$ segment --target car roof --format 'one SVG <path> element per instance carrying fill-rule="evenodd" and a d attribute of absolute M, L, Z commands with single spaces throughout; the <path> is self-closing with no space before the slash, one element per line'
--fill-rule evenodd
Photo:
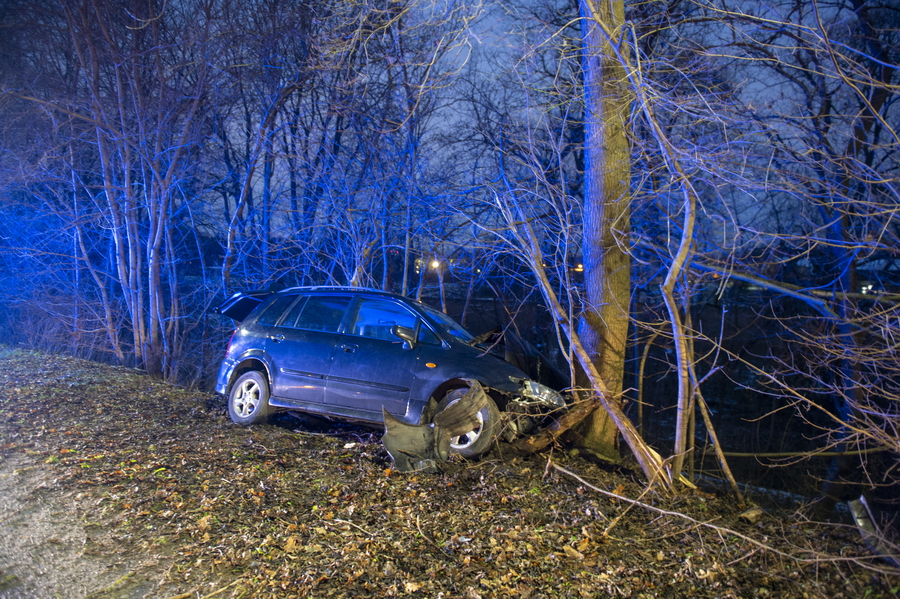
<path fill-rule="evenodd" d="M 416 300 L 395 293 L 373 288 L 349 286 L 298 286 L 276 290 L 255 290 L 235 293 L 224 301 L 219 307 L 213 309 L 214 313 L 221 314 L 240 322 L 247 318 L 253 310 L 273 295 L 283 295 L 295 293 L 320 292 L 337 292 L 357 294 L 370 294 L 397 299 L 408 303 L 419 304 Z"/>
<path fill-rule="evenodd" d="M 240 322 L 247 318 L 255 308 L 274 295 L 288 295 L 294 293 L 336 292 L 358 294 L 371 294 L 395 299 L 414 304 L 419 304 L 416 300 L 399 294 L 369 287 L 354 287 L 346 285 L 308 285 L 275 290 L 270 289 L 247 291 L 239 291 L 233 294 L 220 305 L 212 310 L 215 314 L 221 314 Z"/>
<path fill-rule="evenodd" d="M 317 291 L 321 290 L 326 291 L 332 290 L 339 291 L 359 291 L 385 293 L 391 293 L 379 289 L 355 286 L 325 285 L 320 285 L 316 286 L 296 286 L 277 290 L 277 293 L 281 293 L 301 290 L 304 291 Z"/>
<path fill-rule="evenodd" d="M 283 294 L 301 292 L 316 292 L 320 291 L 327 292 L 332 291 L 337 292 L 368 293 L 391 297 L 409 302 L 418 303 L 415 299 L 404 296 L 396 293 L 375 288 L 348 286 L 298 286 L 278 290 L 274 293 Z"/>

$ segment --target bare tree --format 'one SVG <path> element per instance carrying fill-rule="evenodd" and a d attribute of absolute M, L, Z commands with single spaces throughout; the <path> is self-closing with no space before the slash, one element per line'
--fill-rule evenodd
<path fill-rule="evenodd" d="M 39 107 L 50 122 L 67 122 L 67 126 L 55 128 L 56 142 L 72 144 L 68 152 L 56 153 L 59 170 L 51 175 L 72 181 L 72 203 L 66 208 L 72 212 L 78 242 L 74 256 L 91 276 L 102 299 L 108 291 L 108 275 L 122 291 L 131 333 L 131 348 L 136 362 L 152 372 L 170 374 L 172 344 L 181 315 L 177 297 L 177 275 L 168 276 L 176 263 L 170 249 L 170 215 L 189 174 L 187 158 L 197 139 L 197 115 L 204 96 L 208 62 L 192 60 L 209 35 L 211 3 L 171 6 L 153 3 L 130 6 L 95 3 L 44 3 L 20 9 L 29 11 L 60 35 L 38 35 L 32 40 L 33 58 L 59 67 L 38 80 L 37 89 L 13 88 L 6 93 Z M 95 263 L 78 224 L 88 206 L 99 208 L 112 244 L 112 268 L 104 274 Z M 121 357 L 118 333 L 109 335 L 114 352 Z M 107 308 L 106 327 L 113 327 L 112 315 Z M 28 64 L 39 72 L 45 71 L 40 65 Z"/>
<path fill-rule="evenodd" d="M 637 213 L 642 220 L 661 206 L 665 227 L 645 227 L 636 244 L 667 270 L 662 289 L 677 357 L 679 414 L 693 414 L 692 401 L 704 408 L 700 387 L 707 377 L 697 372 L 700 361 L 692 346 L 695 342 L 711 345 L 710 355 L 736 357 L 741 353 L 693 323 L 694 301 L 713 286 L 719 298 L 739 280 L 768 291 L 772 309 L 759 308 L 764 332 L 779 339 L 767 353 L 738 361 L 760 378 L 752 392 L 779 394 L 786 403 L 818 414 L 809 420 L 822 432 L 820 451 L 833 446 L 839 454 L 827 477 L 838 483 L 849 474 L 849 447 L 870 447 L 864 439 L 885 438 L 871 428 L 875 421 L 860 417 L 855 408 L 865 396 L 868 414 L 880 413 L 878 430 L 889 428 L 893 392 L 883 387 L 892 369 L 885 316 L 896 311 L 891 294 L 897 285 L 889 270 L 896 247 L 896 228 L 890 215 L 896 205 L 896 110 L 893 80 L 897 56 L 889 24 L 898 15 L 890 7 L 856 3 L 786 2 L 757 9 L 725 3 L 670 3 L 666 12 L 648 15 L 634 30 L 642 36 L 637 61 L 630 70 L 647 134 L 639 138 L 647 185 L 641 193 L 657 203 Z M 677 427 L 674 466 L 690 447 L 686 418 Z M 828 485 L 824 489 L 834 502 L 841 487 Z M 731 372 L 727 363 L 718 363 L 709 370 Z M 653 44 L 664 30 L 665 44 Z"/>

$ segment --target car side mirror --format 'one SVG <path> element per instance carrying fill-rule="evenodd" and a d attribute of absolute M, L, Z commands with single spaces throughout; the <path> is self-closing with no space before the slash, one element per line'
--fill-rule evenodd
<path fill-rule="evenodd" d="M 415 345 L 415 331 L 410 328 L 397 325 L 393 325 L 390 330 L 391 333 L 403 341 L 403 348 L 409 350 L 413 349 Z"/>

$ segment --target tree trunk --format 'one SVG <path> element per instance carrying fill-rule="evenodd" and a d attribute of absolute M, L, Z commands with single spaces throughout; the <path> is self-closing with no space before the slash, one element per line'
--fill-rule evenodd
<path fill-rule="evenodd" d="M 615 401 L 619 401 L 623 388 L 625 355 L 628 336 L 630 292 L 630 255 L 620 246 L 618 237 L 627 236 L 629 225 L 630 148 L 626 130 L 631 98 L 624 68 L 602 30 L 619 32 L 624 24 L 624 6 L 622 1 L 580 0 L 582 26 L 585 111 L 585 133 L 584 216 L 582 245 L 585 285 L 585 305 L 579 328 L 579 335 L 592 361 Z M 605 410 L 593 411 L 576 430 L 576 440 L 590 450 L 608 456 L 618 456 L 616 428 Z M 579 386 L 588 387 L 586 376 L 581 372 Z"/>

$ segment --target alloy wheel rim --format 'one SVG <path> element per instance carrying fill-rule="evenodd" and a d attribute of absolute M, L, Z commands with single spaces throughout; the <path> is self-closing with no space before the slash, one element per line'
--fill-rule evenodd
<path fill-rule="evenodd" d="M 483 409 L 477 413 L 477 418 L 479 423 L 476 428 L 462 435 L 451 438 L 450 443 L 451 449 L 458 451 L 469 447 L 475 443 L 480 437 L 484 427 L 484 422 Z"/>
<path fill-rule="evenodd" d="M 239 392 L 235 398 L 234 405 L 239 416 L 246 417 L 254 412 L 259 402 L 259 386 L 255 381 L 247 380 L 241 386 Z"/>

